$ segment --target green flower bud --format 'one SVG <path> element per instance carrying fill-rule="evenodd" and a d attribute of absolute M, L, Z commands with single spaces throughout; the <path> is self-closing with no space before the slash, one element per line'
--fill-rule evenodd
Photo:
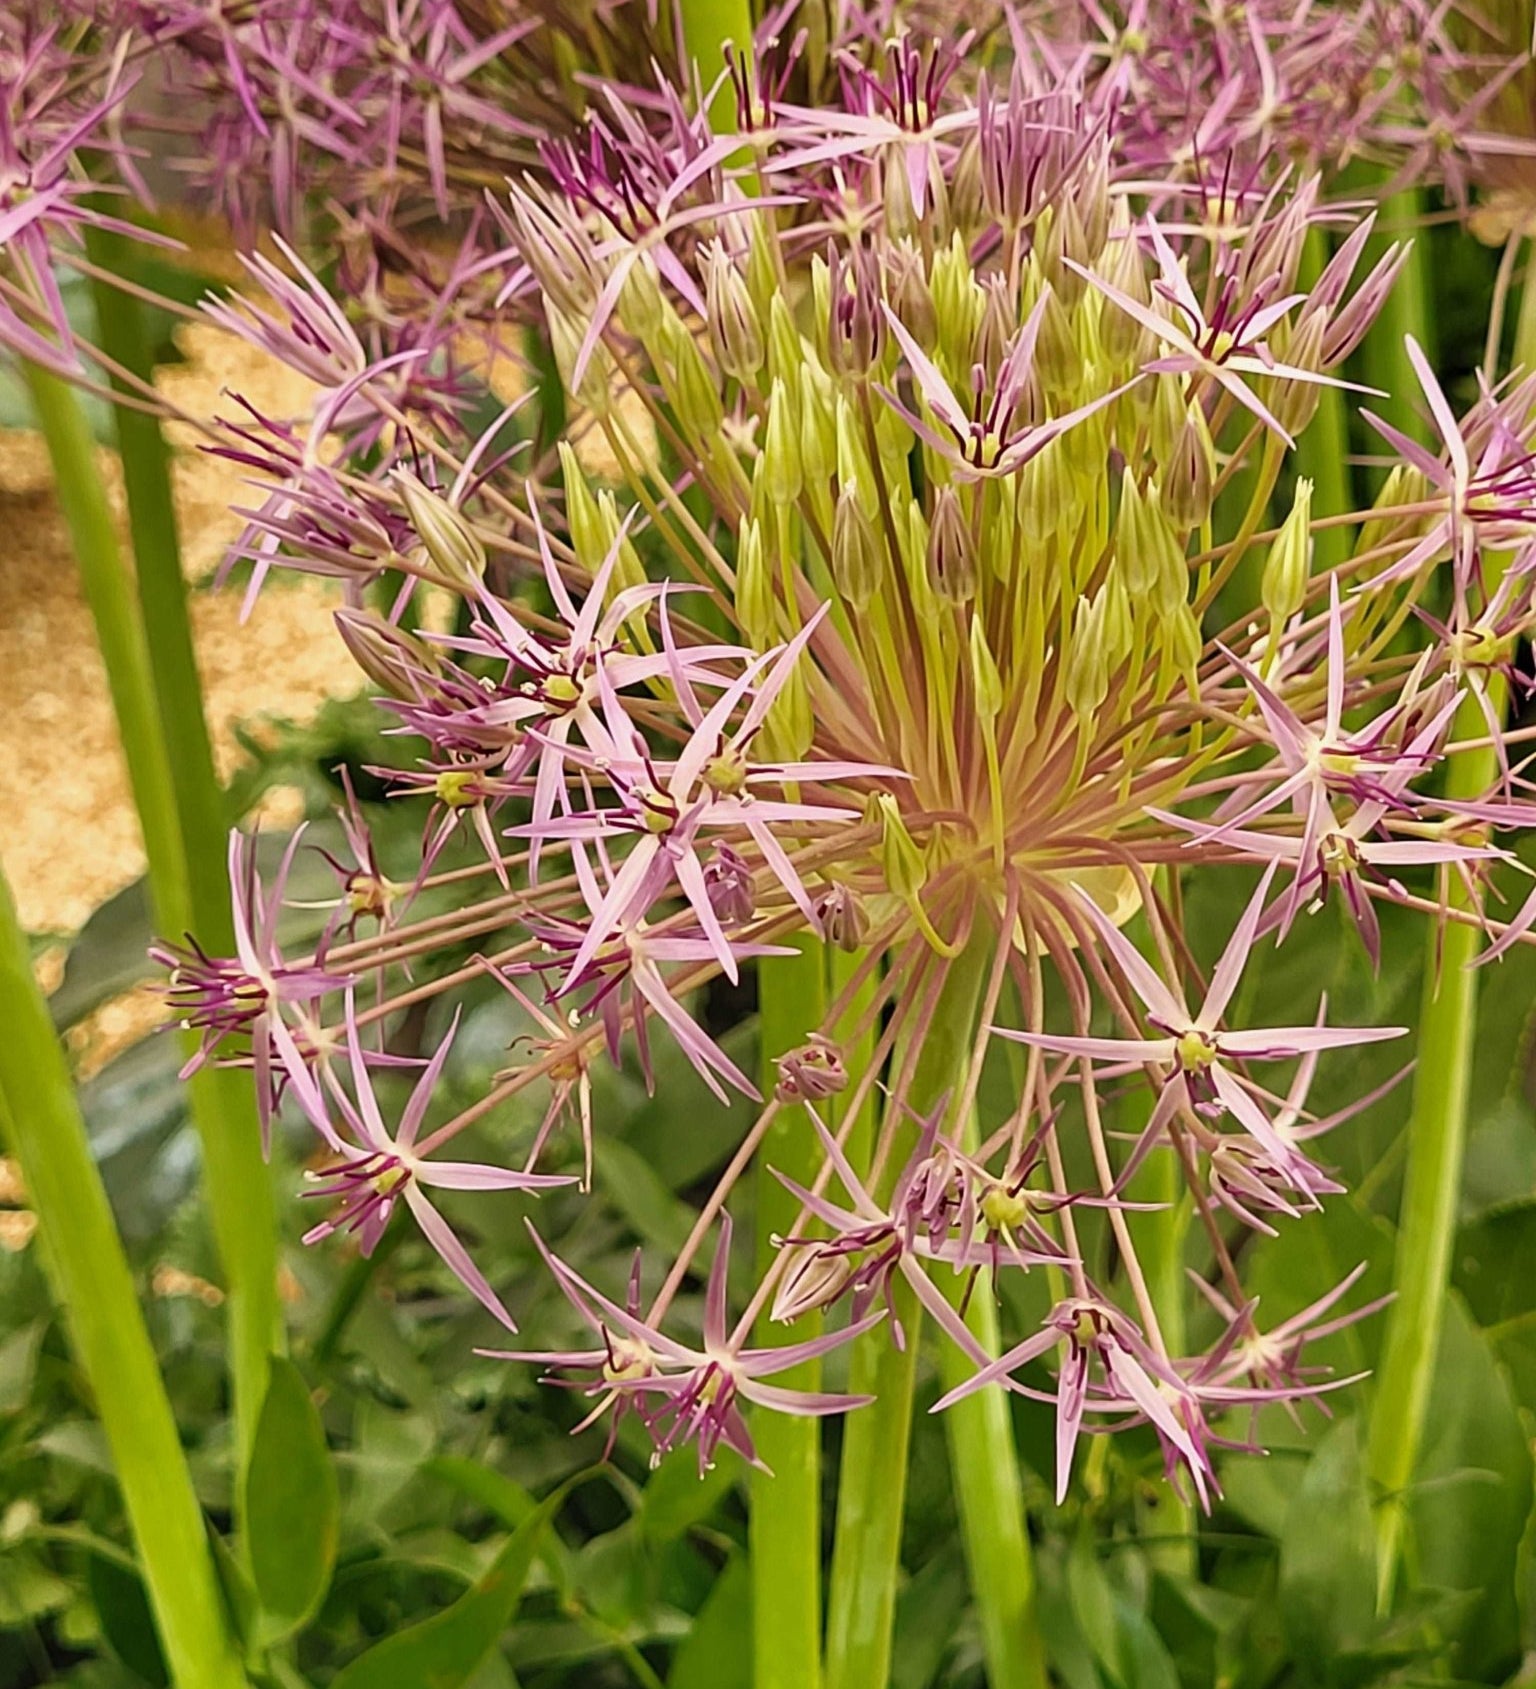
<path fill-rule="evenodd" d="M 717 241 L 706 258 L 706 300 L 708 329 L 717 360 L 724 371 L 745 385 L 750 383 L 763 363 L 765 354 L 763 333 L 749 289 L 740 272 Z"/>
<path fill-rule="evenodd" d="M 551 349 L 557 369 L 567 393 L 596 416 L 605 416 L 609 410 L 616 377 L 611 356 L 599 340 L 589 357 L 579 387 L 572 381 L 584 331 L 546 295 L 545 310 Z"/>
<path fill-rule="evenodd" d="M 768 309 L 767 365 L 769 381 L 781 381 L 792 388 L 797 384 L 799 373 L 806 360 L 804 344 L 787 301 L 782 292 L 775 292 Z"/>
<path fill-rule="evenodd" d="M 737 547 L 735 605 L 743 630 L 751 644 L 758 649 L 764 649 L 774 642 L 777 624 L 777 609 L 761 524 L 749 518 L 741 524 Z"/>
<path fill-rule="evenodd" d="M 567 521 L 572 547 L 578 560 L 589 573 L 595 573 L 605 559 L 612 537 L 605 532 L 599 508 L 571 446 L 563 439 L 557 446 L 561 466 Z"/>
<path fill-rule="evenodd" d="M 648 342 L 660 332 L 666 309 L 666 302 L 660 288 L 659 276 L 653 260 L 647 252 L 641 250 L 637 259 L 630 267 L 620 294 L 618 313 L 623 326 L 638 339 Z"/>
<path fill-rule="evenodd" d="M 1102 704 L 1108 692 L 1109 668 L 1103 644 L 1101 594 L 1092 599 L 1080 598 L 1074 613 L 1071 637 L 1063 667 L 1063 692 L 1071 709 L 1080 722 L 1089 722 Z"/>
<path fill-rule="evenodd" d="M 1163 618 L 1161 629 L 1164 648 L 1177 671 L 1188 678 L 1192 688 L 1196 688 L 1198 665 L 1204 649 L 1204 642 L 1199 623 L 1191 606 L 1185 603 L 1175 612 Z"/>
<path fill-rule="evenodd" d="M 831 380 L 814 360 L 808 360 L 802 365 L 800 387 L 800 422 L 799 443 L 802 474 L 806 485 L 825 489 L 835 472 L 837 449 L 835 391 Z"/>
<path fill-rule="evenodd" d="M 1165 577 L 1176 578 L 1183 587 L 1186 572 L 1183 551 L 1177 536 L 1165 517 L 1155 484 L 1143 492 L 1129 466 L 1122 475 L 1121 498 L 1115 532 L 1115 553 L 1128 591 L 1137 598 L 1149 592 Z"/>
<path fill-rule="evenodd" d="M 1277 376 L 1264 380 L 1264 395 L 1271 412 L 1284 430 L 1294 437 L 1300 435 L 1312 421 L 1321 402 L 1322 384 L 1284 376 Z M 1320 372 L 1323 360 L 1323 343 L 1326 330 L 1325 314 L 1319 311 L 1306 314 L 1293 333 L 1272 335 L 1272 345 L 1278 360 L 1304 370 Z"/>
<path fill-rule="evenodd" d="M 1261 579 L 1260 601 L 1276 623 L 1282 625 L 1301 608 L 1305 600 L 1310 570 L 1312 480 L 1303 477 L 1298 479 L 1291 510 L 1269 549 Z"/>
<path fill-rule="evenodd" d="M 610 583 L 610 593 L 614 594 L 645 583 L 647 578 L 642 561 L 622 523 L 613 491 L 605 488 L 599 493 L 598 506 L 603 544 L 598 566 L 606 560 L 609 551 L 617 539 L 619 548 Z"/>
<path fill-rule="evenodd" d="M 717 434 L 723 420 L 723 405 L 713 377 L 705 364 L 692 335 L 680 319 L 673 319 L 663 332 L 663 386 L 685 433 L 701 440 L 710 440 Z M 670 365 L 670 381 L 665 379 Z"/>
<path fill-rule="evenodd" d="M 1023 540 L 1030 546 L 1042 546 L 1059 531 L 1069 532 L 1076 526 L 1078 498 L 1075 482 L 1071 474 L 1062 440 L 1058 438 L 1045 446 L 1019 471 L 1019 523 Z"/>
<path fill-rule="evenodd" d="M 871 818 L 879 822 L 882 828 L 881 863 L 888 890 L 909 902 L 918 897 L 926 883 L 927 869 L 925 857 L 908 830 L 894 797 L 887 792 L 875 795 Z"/>
<path fill-rule="evenodd" d="M 1162 373 L 1151 383 L 1150 406 L 1147 423 L 1149 451 L 1154 462 L 1160 464 L 1169 462 L 1178 448 L 1191 407 L 1184 390 L 1183 377 L 1174 373 Z"/>
<path fill-rule="evenodd" d="M 1391 469 L 1372 506 L 1375 515 L 1361 526 L 1355 548 L 1356 557 L 1366 556 L 1377 551 L 1392 538 L 1403 538 L 1408 531 L 1421 529 L 1424 517 L 1395 516 L 1396 507 L 1418 504 L 1428 496 L 1428 486 L 1422 474 L 1401 463 Z"/>
<path fill-rule="evenodd" d="M 934 302 L 928 283 L 921 254 L 911 242 L 903 241 L 890 252 L 887 292 L 893 310 L 921 347 L 931 352 L 937 343 L 937 320 Z"/>
<path fill-rule="evenodd" d="M 865 449 L 861 424 L 846 395 L 840 389 L 836 394 L 835 426 L 838 482 L 845 485 L 853 481 L 868 488 L 874 484 L 873 472 Z"/>
<path fill-rule="evenodd" d="M 972 615 L 970 630 L 970 660 L 972 681 L 978 713 L 986 720 L 995 720 L 1002 710 L 1004 700 L 1003 685 L 996 661 L 990 649 L 980 617 Z"/>
<path fill-rule="evenodd" d="M 483 579 L 487 564 L 486 551 L 458 510 L 438 493 L 429 488 L 408 470 L 396 469 L 391 477 L 404 502 L 407 515 L 429 558 L 438 570 L 461 588 L 472 591 Z"/>
<path fill-rule="evenodd" d="M 838 498 L 833 522 L 831 567 L 834 581 L 840 594 L 855 609 L 861 611 L 867 607 L 880 585 L 883 561 L 879 539 L 869 515 L 864 510 L 856 484 L 850 482 L 844 486 Z"/>
<path fill-rule="evenodd" d="M 1055 401 L 1064 400 L 1075 392 L 1083 376 L 1083 362 L 1072 319 L 1057 292 L 1052 288 L 1046 295 L 1034 357 L 1034 367 L 1046 396 Z"/>
<path fill-rule="evenodd" d="M 1202 410 L 1197 406 L 1189 410 L 1162 484 L 1164 508 L 1175 527 L 1187 531 L 1199 527 L 1208 520 L 1213 502 L 1216 467 L 1214 446 Z"/>
<path fill-rule="evenodd" d="M 775 381 L 771 390 L 759 470 L 763 477 L 764 491 L 775 505 L 791 506 L 798 498 L 803 484 L 800 454 L 798 420 L 788 388 L 782 381 Z"/>
<path fill-rule="evenodd" d="M 1041 213 L 1036 226 L 1035 250 L 1039 255 L 1042 270 L 1052 289 L 1069 306 L 1075 307 L 1080 301 L 1088 285 L 1080 275 L 1061 261 L 1067 256 L 1079 264 L 1090 265 L 1092 258 L 1073 195 L 1065 195 Z"/>
<path fill-rule="evenodd" d="M 777 761 L 798 761 L 806 758 L 814 738 L 815 720 L 808 687 L 802 667 L 797 665 L 770 705 L 764 720 L 763 731 L 764 747 L 770 759 Z"/>
<path fill-rule="evenodd" d="M 934 502 L 926 549 L 926 574 L 929 587 L 940 600 L 953 604 L 963 604 L 974 597 L 977 584 L 977 566 L 975 548 L 968 523 L 955 488 L 946 485 L 938 489 Z"/>
<path fill-rule="evenodd" d="M 893 240 L 907 239 L 917 231 L 919 221 L 914 208 L 906 167 L 905 148 L 891 146 L 885 153 L 882 178 L 885 231 Z"/>
<path fill-rule="evenodd" d="M 1095 266 L 1103 279 L 1149 310 L 1152 302 L 1149 284 L 1135 237 L 1127 226 L 1112 232 Z M 1111 365 L 1120 369 L 1135 367 L 1147 361 L 1150 336 L 1137 320 L 1111 300 L 1106 300 L 1100 316 L 1099 338 Z"/>
<path fill-rule="evenodd" d="M 957 233 L 948 246 L 937 251 L 930 266 L 929 284 L 934 306 L 939 348 L 952 368 L 968 369 L 986 298 L 975 281 L 966 245 Z"/>

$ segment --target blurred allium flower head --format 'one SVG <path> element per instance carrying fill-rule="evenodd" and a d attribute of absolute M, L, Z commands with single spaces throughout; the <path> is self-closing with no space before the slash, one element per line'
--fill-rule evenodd
<path fill-rule="evenodd" d="M 1229 96 L 1196 146 L 1214 170 L 1151 152 L 1133 90 L 1173 66 L 1130 35 L 1159 25 L 1151 10 L 1063 77 L 1060 44 L 1015 19 L 1015 69 L 969 86 L 943 47 L 913 36 L 840 44 L 834 96 L 820 107 L 758 82 L 746 134 L 719 136 L 671 90 L 605 100 L 501 205 L 503 288 L 539 310 L 574 405 L 570 439 L 542 463 L 445 405 L 404 415 L 393 386 L 439 366 L 363 346 L 315 275 L 263 271 L 272 304 L 224 314 L 331 392 L 324 433 L 348 433 L 353 398 L 371 396 L 391 427 L 333 463 L 298 428 L 252 422 L 239 449 L 278 490 L 256 522 L 259 561 L 348 579 L 342 633 L 382 701 L 397 759 L 372 771 L 425 811 L 411 884 L 360 900 L 348 867 L 320 950 L 284 957 L 275 936 L 282 881 L 258 893 L 240 853 L 242 957 L 180 957 L 173 995 L 213 1059 L 254 1062 L 268 1108 L 289 1087 L 325 1146 L 333 1220 L 373 1242 L 400 1198 L 485 1306 L 503 1312 L 422 1188 L 503 1186 L 486 1210 L 605 1150 L 590 1074 L 604 1060 L 656 1081 L 663 1038 L 740 1111 L 739 1146 L 649 1302 L 640 1265 L 619 1301 L 561 1262 L 555 1228 L 575 1196 L 549 1195 L 537 1231 L 556 1284 L 591 1335 L 583 1347 L 519 1352 L 648 1428 L 657 1447 L 752 1448 L 738 1404 L 816 1416 L 856 1402 L 766 1382 L 781 1366 L 850 1341 L 911 1343 L 918 1307 L 975 1372 L 947 1401 L 996 1382 L 1055 1403 L 1063 1490 L 1081 1431 L 1148 1423 L 1171 1470 L 1208 1503 L 1234 1415 L 1343 1384 L 1297 1357 L 1353 1315 L 1337 1296 L 1267 1329 L 1237 1272 L 1245 1233 L 1298 1225 L 1340 1189 L 1325 1136 L 1375 1097 L 1347 1093 L 1348 1049 L 1399 1033 L 1334 1021 L 1318 995 L 1268 1016 L 1245 982 L 1262 958 L 1333 904 L 1373 965 L 1409 916 L 1480 923 L 1512 944 L 1536 914 L 1499 918 L 1506 834 L 1532 821 L 1518 753 L 1488 790 L 1447 792 L 1439 773 L 1453 747 L 1504 735 L 1499 699 L 1532 621 L 1532 381 L 1487 388 L 1461 417 L 1418 358 L 1434 449 L 1377 423 L 1397 464 L 1372 512 L 1329 518 L 1353 536 L 1341 566 L 1315 566 L 1309 482 L 1286 480 L 1287 520 L 1261 529 L 1291 448 L 1386 296 L 1402 255 L 1365 262 L 1367 223 L 1330 216 L 1337 252 L 1314 282 L 1299 279 L 1321 198 Z M 435 1056 L 391 1131 L 372 1087 L 389 1083 L 386 1035 L 405 1012 L 490 976 L 523 1008 L 528 1033 L 485 1094 L 433 1125 Z M 759 1093 L 702 1012 L 708 984 L 806 941 L 846 955 L 827 1015 Z M 725 1279 L 734 1188 L 787 1129 L 820 1160 L 770 1266 L 733 1321 Z M 1187 1353 L 1170 1335 L 1140 1257 L 1152 1169 L 1180 1183 L 1199 1226 L 1212 1341 Z M 1044 1321 L 986 1354 L 945 1292 L 1027 1272 L 1047 1279 Z M 1303 46 L 1349 75 L 1350 23 L 1314 8 L 1291 35 L 1261 5 L 1244 10 L 1243 50 L 1264 65 Z M 495 1144 L 509 1171 L 432 1157 L 525 1090 L 542 1100 L 532 1141 Z M 768 1352 L 745 1346 L 757 1314 L 834 1316 L 831 1333 Z M 714 1234 L 703 1332 L 677 1331 L 675 1296 Z M 421 625 L 400 582 L 451 592 L 457 617 Z M 346 829 L 356 869 L 383 883 L 358 811 Z M 1216 14 L 1170 8 L 1197 35 Z"/>

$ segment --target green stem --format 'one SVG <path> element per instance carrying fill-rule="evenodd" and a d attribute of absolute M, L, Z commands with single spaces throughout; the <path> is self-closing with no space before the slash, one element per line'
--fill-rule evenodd
<path fill-rule="evenodd" d="M 772 1472 L 752 1471 L 749 1532 L 753 1619 L 754 1689 L 819 1689 L 821 1642 L 821 1428 L 819 1420 L 767 1413 L 754 1416 L 753 1435 L 760 1456 Z M 822 1023 L 826 1007 L 827 964 L 821 945 L 802 940 L 797 955 L 762 958 L 758 966 L 762 1086 L 769 1095 L 777 1080 L 775 1059 L 803 1043 Z M 806 1110 L 798 1105 L 778 1113 L 760 1150 L 757 1192 L 757 1262 L 760 1275 L 770 1267 L 776 1252 L 771 1239 L 794 1226 L 800 1204 L 770 1171 L 775 1168 L 804 1185 L 812 1184 L 822 1158 Z M 764 1347 L 816 1336 L 821 1320 L 809 1314 L 789 1326 L 772 1322 L 766 1312 L 758 1321 L 754 1342 Z M 821 1366 L 813 1360 L 779 1379 L 791 1388 L 817 1389 Z"/>
<path fill-rule="evenodd" d="M 220 955 L 233 947 L 230 893 L 225 864 L 229 820 L 224 792 L 215 769 L 188 611 L 170 469 L 170 452 L 157 416 L 125 405 L 115 408 L 114 424 L 124 482 L 136 580 L 162 734 L 167 751 L 185 848 L 193 921 L 198 938 Z M 108 283 L 96 279 L 92 284 L 99 343 L 107 356 L 147 384 L 153 380 L 154 364 L 141 301 Z M 132 275 L 134 251 L 125 237 L 111 230 L 87 229 L 87 253 L 98 267 L 116 274 Z M 114 375 L 113 390 L 127 394 L 134 389 Z"/>
<path fill-rule="evenodd" d="M 1364 382 L 1382 391 L 1386 397 L 1369 399 L 1370 408 L 1414 439 L 1425 439 L 1421 392 L 1404 347 L 1405 335 L 1414 336 L 1433 365 L 1435 354 L 1433 317 L 1430 302 L 1428 235 L 1422 227 L 1423 207 L 1421 191 L 1409 188 L 1381 202 L 1380 223 L 1386 232 L 1379 243 L 1384 247 L 1388 238 L 1412 238 L 1413 244 L 1403 268 L 1359 352 Z M 1374 254 L 1368 250 L 1367 261 L 1374 261 Z"/>
<path fill-rule="evenodd" d="M 753 36 L 753 21 L 750 0 L 679 0 L 683 34 L 690 55 L 697 65 L 706 90 L 724 68 L 724 48 L 732 44 L 739 52 L 750 52 Z M 709 107 L 710 122 L 717 133 L 732 133 L 737 128 L 734 93 L 727 79 L 717 92 Z"/>
<path fill-rule="evenodd" d="M 885 1332 L 874 1333 L 855 1351 L 849 1389 L 877 1398 L 846 1423 L 829 1601 L 826 1689 L 885 1689 L 888 1681 L 922 1311 L 903 1282 L 897 1281 L 894 1312 L 905 1328 L 905 1347 L 898 1350 Z M 1007 1406 L 999 1394 L 990 1392 L 967 1402 L 948 1430 L 972 1589 L 980 1614 L 991 1682 L 1024 1688 L 1045 1683 L 1033 1615 L 1034 1582 Z M 990 943 L 973 941 L 952 969 L 933 1017 L 918 1033 L 923 1043 L 905 1101 L 920 1113 L 965 1081 L 982 987 L 991 963 Z M 995 1318 L 988 1295 L 978 1296 L 970 1315 L 982 1340 L 996 1343 Z M 890 1158 L 889 1185 L 912 1138 Z"/>
<path fill-rule="evenodd" d="M 182 704 L 158 693 L 145 626 L 118 548 L 111 510 L 97 469 L 93 443 L 74 390 L 49 372 L 29 364 L 26 376 L 37 416 L 47 442 L 61 506 L 66 516 L 105 666 L 144 841 L 156 926 L 173 935 L 213 922 L 215 931 L 229 931 L 229 889 L 205 876 L 194 888 L 189 876 L 184 830 L 162 720 Z M 248 1078 L 237 1071 L 207 1068 L 194 1077 L 189 1094 L 201 1144 L 206 1190 L 225 1280 L 238 1449 L 242 1467 L 249 1453 L 266 1388 L 269 1355 L 282 1339 L 276 1269 L 276 1229 L 269 1172 L 262 1160 Z M 163 617 L 149 624 L 158 643 L 175 614 L 165 607 L 171 596 L 164 583 L 154 601 Z M 140 564 L 141 577 L 168 567 L 151 546 Z"/>
<path fill-rule="evenodd" d="M 1296 466 L 1299 475 L 1311 479 L 1315 488 L 1313 508 L 1316 516 L 1343 515 L 1355 509 L 1350 466 L 1348 412 L 1344 393 L 1336 387 L 1320 386 L 1315 389 L 1319 401 L 1315 415 L 1297 440 Z M 1314 563 L 1318 571 L 1331 570 L 1342 564 L 1349 555 L 1349 531 L 1344 526 L 1318 531 L 1314 539 Z M 1307 233 L 1300 280 L 1305 288 L 1315 284 L 1329 258 L 1328 236 L 1320 226 L 1314 225 Z"/>
<path fill-rule="evenodd" d="M 0 1127 L 19 1164 L 40 1226 L 45 1263 L 68 1321 L 73 1347 L 92 1389 L 117 1473 L 167 1663 L 177 1689 L 240 1689 L 246 1682 L 229 1629 L 202 1519 L 166 1393 L 59 1044 L 31 969 L 29 951 L 6 881 L 0 874 L 0 1097 Z"/>
<path fill-rule="evenodd" d="M 1478 974 L 1474 967 L 1482 932 L 1475 922 L 1447 921 L 1428 938 L 1406 1169 L 1394 1263 L 1394 1301 L 1390 1307 L 1367 1444 L 1367 1470 L 1377 1490 L 1377 1601 L 1383 1614 L 1391 1607 L 1401 1553 L 1408 1494 L 1417 1466 L 1441 1337 L 1461 1187 L 1471 1073 L 1476 1040 Z M 1451 799 L 1481 799 L 1498 776 L 1498 762 L 1493 746 L 1462 751 L 1450 758 L 1445 789 Z M 1517 330 L 1515 364 L 1536 365 L 1536 287 L 1527 282 Z M 1480 738 L 1487 729 L 1475 698 L 1466 697 L 1455 716 L 1452 738 Z M 1448 903 L 1453 910 L 1471 908 L 1473 902 L 1456 875 L 1449 879 Z M 1510 559 L 1490 558 L 1484 590 L 1492 598 Z M 1494 717 L 1503 715 L 1507 696 L 1501 677 L 1488 683 Z"/>

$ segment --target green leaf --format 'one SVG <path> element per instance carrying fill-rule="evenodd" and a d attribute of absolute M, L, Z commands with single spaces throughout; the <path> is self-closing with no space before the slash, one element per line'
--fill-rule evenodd
<path fill-rule="evenodd" d="M 382 1641 L 345 1667 L 331 1685 L 335 1689 L 462 1689 L 490 1653 L 513 1616 L 544 1531 L 561 1506 L 571 1486 L 569 1482 L 553 1492 L 513 1534 L 481 1580 L 443 1612 Z"/>
<path fill-rule="evenodd" d="M 295 1632 L 313 1615 L 327 1591 L 335 1563 L 339 1530 L 339 1498 L 336 1478 L 319 1415 L 304 1380 L 292 1363 L 274 1356 L 268 1390 L 260 1416 L 247 1479 L 246 1515 L 251 1569 L 264 1616 L 262 1639 L 270 1643 Z"/>
<path fill-rule="evenodd" d="M 745 1555 L 737 1553 L 727 1562 L 694 1622 L 692 1631 L 676 1653 L 667 1679 L 668 1689 L 752 1689 L 752 1637 L 750 1569 Z"/>
<path fill-rule="evenodd" d="M 715 1464 L 700 1475 L 694 1459 L 670 1459 L 662 1461 L 643 1488 L 639 1517 L 640 1528 L 648 1541 L 659 1547 L 675 1540 L 695 1526 L 707 1520 L 743 1475 L 741 1459 L 729 1451 L 720 1449 Z"/>
<path fill-rule="evenodd" d="M 144 1585 L 136 1570 L 118 1557 L 92 1553 L 88 1557 L 86 1578 L 104 1638 L 116 1656 L 142 1679 L 159 1689 L 170 1681 Z"/>
<path fill-rule="evenodd" d="M 1282 1535 L 1278 1597 L 1282 1625 L 1294 1657 L 1304 1670 L 1322 1678 L 1341 1654 L 1364 1647 L 1374 1629 L 1376 1548 L 1357 1419 L 1345 1419 L 1321 1438 L 1293 1496 Z"/>

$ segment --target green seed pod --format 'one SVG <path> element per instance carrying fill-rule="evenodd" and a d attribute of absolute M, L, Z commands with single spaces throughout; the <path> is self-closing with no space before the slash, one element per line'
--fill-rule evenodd
<path fill-rule="evenodd" d="M 1261 579 L 1260 601 L 1278 626 L 1282 625 L 1301 608 L 1305 600 L 1310 570 L 1312 480 L 1303 477 L 1298 479 L 1291 510 L 1269 549 Z"/>
<path fill-rule="evenodd" d="M 833 524 L 831 565 L 834 582 L 843 598 L 855 609 L 861 611 L 867 607 L 880 585 L 883 561 L 879 539 L 869 515 L 865 511 L 855 483 L 847 483 L 838 497 Z"/>
<path fill-rule="evenodd" d="M 396 469 L 391 477 L 405 505 L 407 515 L 429 558 L 437 569 L 462 589 L 472 592 L 484 578 L 487 562 L 485 550 L 458 510 L 438 493 L 429 488 L 408 470 Z"/>
<path fill-rule="evenodd" d="M 803 483 L 800 452 L 798 419 L 790 392 L 782 381 L 775 381 L 771 390 L 762 452 L 759 466 L 766 495 L 775 505 L 790 506 L 798 499 Z"/>

